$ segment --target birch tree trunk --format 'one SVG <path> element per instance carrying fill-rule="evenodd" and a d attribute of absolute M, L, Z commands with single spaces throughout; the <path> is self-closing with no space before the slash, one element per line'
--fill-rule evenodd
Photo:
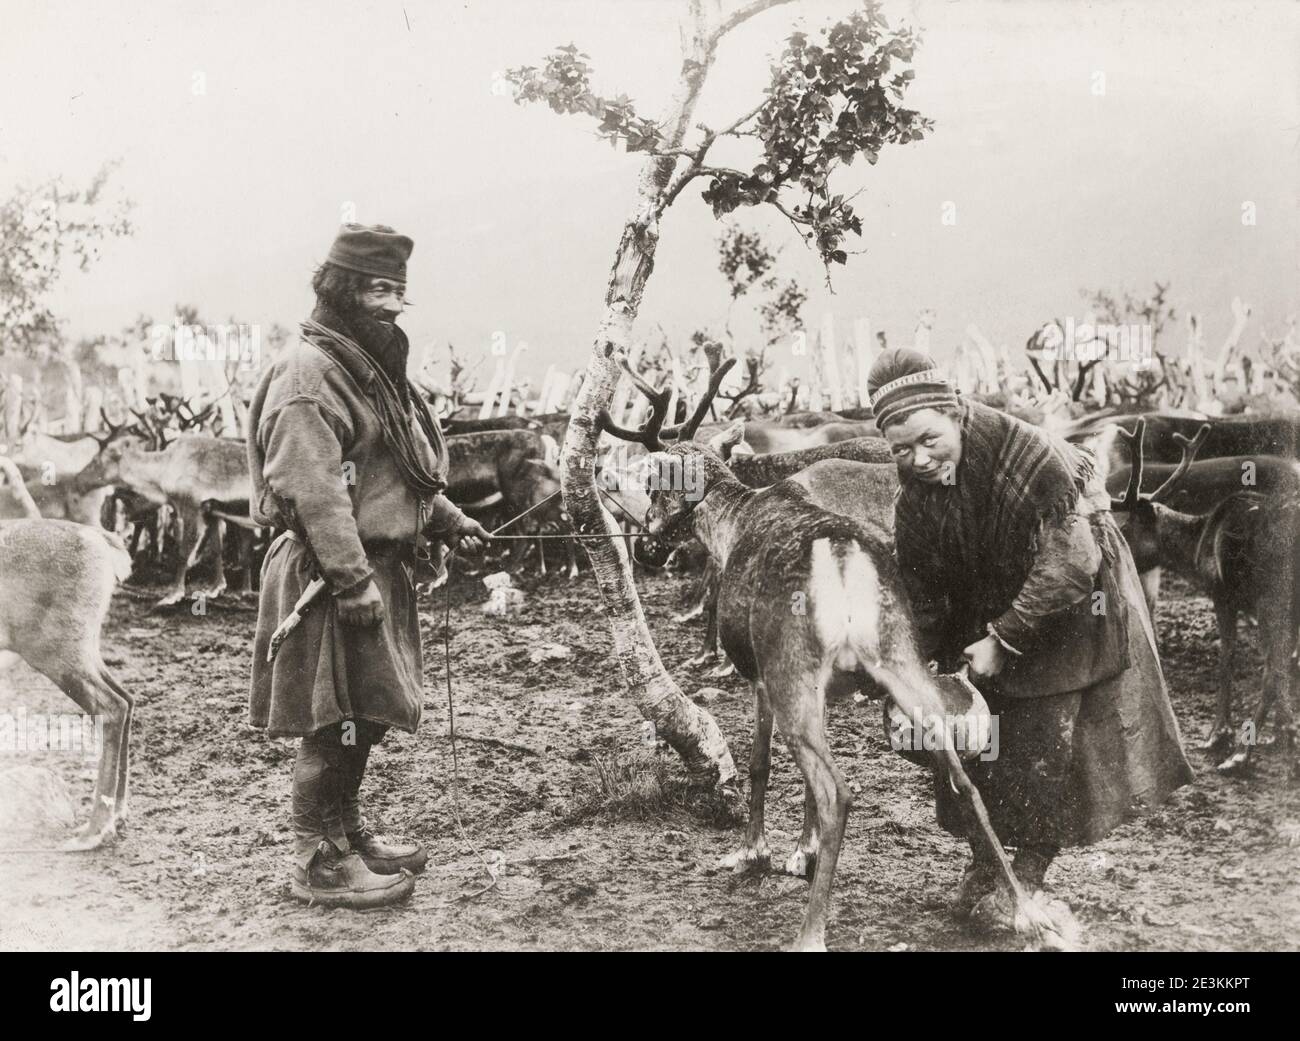
<path fill-rule="evenodd" d="M 584 541 L 602 597 L 629 696 L 656 731 L 682 757 L 689 770 L 724 785 L 735 781 L 736 769 L 726 742 L 712 715 L 687 699 L 666 671 L 650 633 L 634 584 L 631 566 L 617 525 L 600 503 L 594 481 L 594 462 L 598 433 L 596 426 L 599 410 L 610 407 L 619 378 L 618 353 L 627 351 L 646 284 L 653 269 L 661 215 L 670 200 L 666 193 L 677 161 L 671 156 L 650 156 L 641 170 L 636 206 L 624 225 L 605 294 L 606 309 L 595 338 L 581 390 L 575 401 L 565 440 L 561 480 L 565 507 L 579 533 L 605 533 L 611 538 Z M 690 0 L 688 21 L 682 28 L 683 57 L 680 78 L 662 128 L 665 151 L 681 149 L 721 34 L 755 13 L 785 0 L 761 0 L 747 5 L 715 28 L 707 25 L 702 0 Z"/>

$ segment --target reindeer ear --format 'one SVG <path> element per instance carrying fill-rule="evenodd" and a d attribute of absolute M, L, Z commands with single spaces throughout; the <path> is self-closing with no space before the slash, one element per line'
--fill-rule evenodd
<path fill-rule="evenodd" d="M 707 447 L 718 455 L 725 461 L 729 459 L 737 445 L 743 441 L 745 425 L 744 420 L 738 420 L 708 440 Z"/>

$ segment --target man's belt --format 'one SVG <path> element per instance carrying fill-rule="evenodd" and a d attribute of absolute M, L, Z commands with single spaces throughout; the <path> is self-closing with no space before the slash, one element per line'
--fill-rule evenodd
<path fill-rule="evenodd" d="M 362 541 L 362 548 L 368 558 L 379 560 L 389 560 L 410 563 L 414 562 L 416 554 L 415 546 L 410 541 L 391 539 L 376 539 Z M 294 529 L 285 529 L 282 537 L 298 543 L 310 551 L 310 545 L 304 536 Z"/>
<path fill-rule="evenodd" d="M 410 541 L 396 540 L 375 540 L 362 543 L 366 556 L 371 559 L 396 561 L 411 564 L 415 562 L 416 550 L 414 544 Z"/>
<path fill-rule="evenodd" d="M 272 661 L 287 638 L 300 623 L 314 601 L 325 592 L 326 584 L 324 578 L 317 575 L 305 588 L 291 612 L 280 624 L 272 634 L 268 648 L 267 663 Z M 415 548 L 411 543 L 395 540 L 373 540 L 362 544 L 368 559 L 396 561 L 413 565 L 416 558 Z M 278 537 L 299 543 L 310 553 L 309 545 L 301 534 L 288 528 Z"/>

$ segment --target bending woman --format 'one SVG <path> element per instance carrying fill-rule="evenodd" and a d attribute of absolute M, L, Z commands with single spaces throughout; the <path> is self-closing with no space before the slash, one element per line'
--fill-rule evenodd
<path fill-rule="evenodd" d="M 1145 599 L 1128 547 L 1109 513 L 1109 497 L 1094 472 L 1092 454 L 997 410 L 959 397 L 930 359 L 911 349 L 891 349 L 878 358 L 868 381 L 877 424 L 889 442 L 901 478 L 895 511 L 896 551 L 912 602 L 921 654 L 947 672 L 966 662 L 998 721 L 999 755 L 968 766 L 1003 845 L 1016 848 L 1013 869 L 1031 891 L 1042 887 L 1044 873 L 1061 848 L 1096 843 L 1122 821 L 1156 807 L 1192 777 L 1168 697 Z M 993 866 L 977 851 L 957 893 L 956 909 L 1001 921 L 1007 911 L 996 899 Z M 965 838 L 960 804 L 942 784 L 936 794 L 939 824 Z"/>

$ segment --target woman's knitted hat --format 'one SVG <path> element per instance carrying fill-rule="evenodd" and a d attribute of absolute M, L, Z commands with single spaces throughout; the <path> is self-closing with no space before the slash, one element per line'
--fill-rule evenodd
<path fill-rule="evenodd" d="M 868 390 L 876 425 L 883 431 L 888 424 L 900 420 L 911 412 L 926 408 L 957 407 L 958 401 L 955 390 L 931 358 L 911 348 L 890 348 L 882 353 L 874 363 L 868 378 Z"/>

